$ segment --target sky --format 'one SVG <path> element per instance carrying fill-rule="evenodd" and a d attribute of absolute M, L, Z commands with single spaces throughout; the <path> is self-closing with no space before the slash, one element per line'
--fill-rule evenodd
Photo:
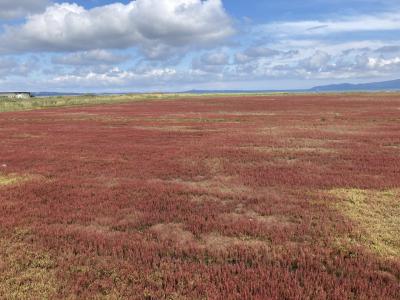
<path fill-rule="evenodd" d="M 52 0 L 0 0 L 0 91 L 108 92 L 169 92 L 195 89 L 248 90 L 293 89 L 309 88 L 313 86 L 345 82 L 354 83 L 400 79 L 400 1 L 396 0 L 170 0 L 126 0 L 117 2 L 110 0 L 72 0 L 68 2 Z"/>

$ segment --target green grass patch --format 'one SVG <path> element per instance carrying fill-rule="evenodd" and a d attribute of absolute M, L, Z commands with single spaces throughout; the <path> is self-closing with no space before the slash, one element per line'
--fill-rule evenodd
<path fill-rule="evenodd" d="M 22 179 L 17 176 L 12 175 L 10 176 L 6 176 L 0 175 L 0 186 L 5 186 L 14 184 L 21 180 Z"/>
<path fill-rule="evenodd" d="M 328 192 L 341 200 L 334 205 L 339 211 L 359 225 L 360 234 L 357 239 L 351 238 L 351 242 L 364 245 L 375 253 L 385 257 L 400 257 L 400 190 L 395 190 L 379 191 L 355 189 L 335 189 Z"/>
<path fill-rule="evenodd" d="M 233 93 L 235 94 L 223 93 L 197 94 L 190 93 L 148 93 L 144 94 L 133 94 L 111 95 L 90 95 L 68 96 L 40 97 L 24 99 L 12 99 L 0 97 L 0 112 L 4 112 L 30 110 L 58 107 L 85 106 L 86 105 L 111 104 L 124 103 L 128 102 L 143 101 L 176 100 L 174 99 L 198 99 L 210 97 L 215 98 L 221 97 L 266 96 L 285 96 L 291 94 L 283 93 Z"/>
<path fill-rule="evenodd" d="M 0 187 L 5 186 L 13 185 L 31 180 L 35 179 L 40 177 L 41 176 L 25 175 L 19 175 L 15 174 L 3 175 L 0 173 Z"/>
<path fill-rule="evenodd" d="M 0 98 L 0 112 L 31 110 L 56 107 L 65 107 L 85 105 L 91 105 L 113 103 L 120 103 L 134 101 L 165 99 L 170 99 L 177 96 L 169 95 L 162 96 L 158 94 L 143 94 L 139 95 L 120 95 L 94 96 L 90 95 L 74 96 L 41 97 L 26 99 L 14 99 Z"/>
<path fill-rule="evenodd" d="M 48 254 L 33 248 L 33 246 L 21 240 L 18 234 L 8 239 L 4 238 L 0 238 L 0 294 L 2 299 L 49 299 L 53 297 L 58 290 L 56 276 L 56 265 L 54 261 Z"/>

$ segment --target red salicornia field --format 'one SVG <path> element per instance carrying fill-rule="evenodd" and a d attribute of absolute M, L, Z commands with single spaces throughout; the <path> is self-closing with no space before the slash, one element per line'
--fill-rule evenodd
<path fill-rule="evenodd" d="M 0 113 L 0 299 L 86 298 L 95 299 L 400 299 L 400 94 L 344 94 L 340 95 L 294 95 L 199 97 L 79 107 Z"/>

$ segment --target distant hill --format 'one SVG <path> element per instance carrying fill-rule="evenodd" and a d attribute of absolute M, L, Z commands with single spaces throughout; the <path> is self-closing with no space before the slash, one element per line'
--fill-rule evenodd
<path fill-rule="evenodd" d="M 229 93 L 233 94 L 238 93 L 261 93 L 284 92 L 296 92 L 300 93 L 315 92 L 336 92 L 359 91 L 391 91 L 400 90 L 400 79 L 398 80 L 393 80 L 389 81 L 377 82 L 358 84 L 353 84 L 347 83 L 327 85 L 321 86 L 317 86 L 310 89 L 282 90 L 192 90 L 184 92 L 185 93 L 203 94 L 212 93 L 216 94 Z"/>
<path fill-rule="evenodd" d="M 80 93 L 69 93 L 49 92 L 33 92 L 32 95 L 36 97 L 42 97 L 59 96 L 74 96 L 83 95 Z"/>
<path fill-rule="evenodd" d="M 350 84 L 348 83 L 319 86 L 313 87 L 310 91 L 320 92 L 331 91 L 339 91 L 337 92 L 346 91 L 387 91 L 400 90 L 400 79 L 396 80 L 377 82 L 357 84 Z"/>
<path fill-rule="evenodd" d="M 282 90 L 190 90 L 183 93 L 206 94 L 219 94 L 228 93 L 232 94 L 243 93 L 261 93 L 284 92 L 292 93 L 295 92 L 299 93 L 316 92 L 337 92 L 360 91 L 391 91 L 400 90 L 400 79 L 398 80 L 393 80 L 389 81 L 377 82 L 358 84 L 353 84 L 347 83 L 327 85 L 321 86 L 317 86 L 310 89 Z"/>
<path fill-rule="evenodd" d="M 376 82 L 357 84 L 353 84 L 347 83 L 317 86 L 310 89 L 298 89 L 276 90 L 194 90 L 189 90 L 180 93 L 199 94 L 228 94 L 255 93 L 253 94 L 262 93 L 298 93 L 321 92 L 338 92 L 361 91 L 400 91 L 400 79 L 388 81 Z M 49 96 L 72 96 L 85 95 L 85 93 L 68 93 L 46 92 L 38 92 L 36 93 L 31 93 L 35 96 L 40 96 L 44 97 Z M 92 95 L 110 95 L 114 93 L 95 93 Z M 121 94 L 132 94 L 130 93 L 118 93 Z"/>

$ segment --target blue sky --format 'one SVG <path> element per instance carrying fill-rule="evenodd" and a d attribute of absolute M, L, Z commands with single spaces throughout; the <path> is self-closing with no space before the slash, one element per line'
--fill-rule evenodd
<path fill-rule="evenodd" d="M 366 82 L 400 78 L 400 3 L 396 0 L 227 0 L 140 0 L 132 1 L 92 0 L 88 1 L 16 0 L 1 0 L 0 5 L 0 90 L 103 92 L 154 91 L 179 91 L 193 89 L 274 89 L 307 88 L 317 85 L 342 82 Z"/>

